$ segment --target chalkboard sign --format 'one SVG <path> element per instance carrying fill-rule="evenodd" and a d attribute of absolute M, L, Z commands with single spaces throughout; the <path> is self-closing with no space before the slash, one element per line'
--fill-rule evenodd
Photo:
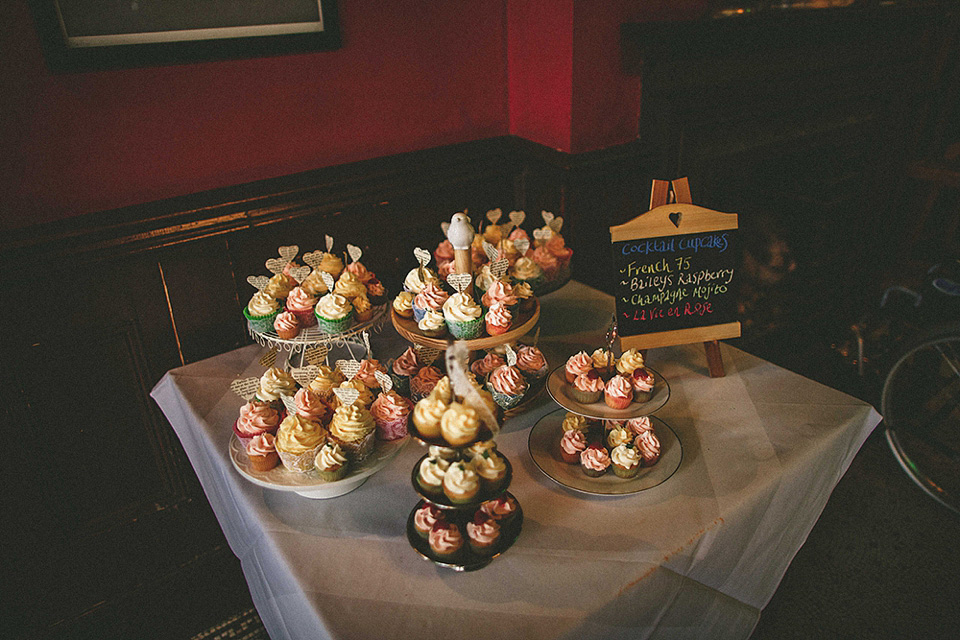
<path fill-rule="evenodd" d="M 616 283 L 615 288 L 618 332 L 623 350 L 631 347 L 642 349 L 739 337 L 740 331 L 736 306 L 736 288 L 738 260 L 737 215 L 719 212 L 686 203 L 675 203 L 656 207 L 626 223 L 610 228 Z"/>

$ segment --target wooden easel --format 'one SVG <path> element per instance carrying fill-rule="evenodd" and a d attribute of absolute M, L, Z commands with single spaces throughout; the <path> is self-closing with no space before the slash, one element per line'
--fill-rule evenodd
<path fill-rule="evenodd" d="M 679 203 L 693 204 L 688 178 L 684 177 L 671 181 L 654 179 L 652 184 L 649 210 L 673 202 Z M 713 378 L 726 376 L 718 340 L 703 341 L 705 350 L 709 374 Z M 672 192 L 673 198 L 669 198 Z"/>

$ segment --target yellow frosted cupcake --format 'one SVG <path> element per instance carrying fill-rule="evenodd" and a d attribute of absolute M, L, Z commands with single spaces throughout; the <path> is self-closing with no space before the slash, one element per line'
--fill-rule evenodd
<path fill-rule="evenodd" d="M 314 459 L 326 440 L 326 431 L 318 424 L 296 414 L 289 414 L 280 424 L 275 441 L 276 450 L 285 469 L 297 472 L 307 472 L 314 468 Z"/>
<path fill-rule="evenodd" d="M 454 446 L 462 446 L 470 443 L 477 438 L 480 428 L 480 420 L 476 410 L 454 401 L 446 410 L 441 418 L 440 429 L 442 437 L 450 444 Z"/>
<path fill-rule="evenodd" d="M 417 402 L 414 408 L 413 415 L 413 421 L 419 435 L 424 438 L 431 439 L 439 438 L 441 435 L 441 422 L 448 405 L 439 398 L 429 396 Z"/>
<path fill-rule="evenodd" d="M 374 419 L 368 410 L 360 406 L 355 405 L 345 406 L 337 407 L 330 424 L 330 438 L 341 446 L 346 455 L 355 463 L 363 460 L 373 451 L 375 440 L 375 423 Z"/>
<path fill-rule="evenodd" d="M 403 291 L 398 294 L 394 300 L 392 305 L 395 312 L 400 316 L 404 318 L 413 318 L 413 313 L 412 304 L 416 294 L 408 291 Z"/>
<path fill-rule="evenodd" d="M 320 395 L 323 399 L 328 400 L 333 396 L 333 388 L 337 387 L 345 380 L 345 376 L 337 369 L 333 369 L 325 365 L 320 365 L 318 373 L 314 380 L 309 383 L 309 388 Z"/>

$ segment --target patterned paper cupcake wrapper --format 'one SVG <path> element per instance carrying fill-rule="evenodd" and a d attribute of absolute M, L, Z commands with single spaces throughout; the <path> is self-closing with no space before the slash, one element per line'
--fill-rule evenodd
<path fill-rule="evenodd" d="M 399 394 L 403 396 L 410 396 L 410 378 L 411 377 L 397 374 L 392 369 L 393 361 L 391 360 L 388 364 L 388 369 L 390 372 L 390 376 L 393 383 L 393 389 Z"/>
<path fill-rule="evenodd" d="M 280 312 L 279 308 L 275 310 L 270 314 L 265 316 L 251 316 L 247 308 L 243 307 L 243 314 L 249 325 L 253 330 L 262 333 L 268 332 L 273 330 L 273 321 Z"/>
<path fill-rule="evenodd" d="M 281 462 L 287 471 L 300 472 L 307 472 L 315 469 L 314 460 L 316 455 L 323 446 L 322 442 L 321 444 L 306 452 L 299 454 L 292 453 L 278 450 Z"/>
<path fill-rule="evenodd" d="M 549 367 L 550 366 L 546 365 L 538 371 L 532 372 L 525 370 L 521 369 L 521 372 L 527 380 L 531 383 L 537 383 L 544 379 L 549 372 Z"/>
<path fill-rule="evenodd" d="M 313 309 L 303 310 L 288 310 L 296 316 L 302 328 L 312 327 L 317 324 L 317 319 Z"/>
<path fill-rule="evenodd" d="M 508 410 L 520 404 L 520 403 L 524 396 L 523 394 L 515 395 L 508 395 L 495 390 L 489 384 L 488 387 L 492 395 L 494 400 L 499 406 L 505 410 Z"/>
<path fill-rule="evenodd" d="M 578 403 L 585 404 L 591 404 L 598 401 L 601 398 L 603 391 L 585 391 L 578 389 L 571 385 L 567 391 L 569 396 Z"/>
<path fill-rule="evenodd" d="M 467 322 L 460 322 L 447 320 L 446 323 L 448 329 L 454 338 L 460 340 L 467 340 L 476 338 L 480 336 L 485 325 L 482 318 L 477 318 Z"/>
<path fill-rule="evenodd" d="M 376 435 L 377 439 L 389 441 L 400 439 L 408 435 L 409 416 L 405 416 L 391 421 L 377 421 Z"/>
<path fill-rule="evenodd" d="M 418 323 L 422 320 L 426 313 L 427 309 L 418 307 L 416 306 L 412 306 L 414 320 Z"/>
<path fill-rule="evenodd" d="M 354 464 L 360 463 L 374 450 L 375 444 L 375 429 L 360 441 L 345 441 L 332 435 L 329 438 L 340 445 L 348 459 Z"/>
<path fill-rule="evenodd" d="M 314 314 L 317 320 L 317 324 L 321 331 L 334 334 L 344 332 L 351 326 L 354 315 L 352 309 L 344 318 L 338 319 L 330 319 Z"/>
<path fill-rule="evenodd" d="M 344 464 L 338 470 L 323 470 L 317 469 L 317 473 L 322 480 L 329 482 L 337 481 L 345 477 L 348 472 L 348 465 Z"/>

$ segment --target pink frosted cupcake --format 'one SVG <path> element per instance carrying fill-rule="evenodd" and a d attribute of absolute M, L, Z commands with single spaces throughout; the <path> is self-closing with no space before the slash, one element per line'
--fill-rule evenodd
<path fill-rule="evenodd" d="M 501 335 L 510 330 L 513 322 L 513 315 L 509 309 L 501 303 L 497 302 L 490 307 L 485 315 L 485 325 L 488 335 L 492 336 Z"/>
<path fill-rule="evenodd" d="M 560 454 L 563 461 L 568 464 L 578 464 L 580 461 L 580 455 L 587 447 L 587 440 L 585 434 L 580 429 L 572 429 L 564 432 L 560 440 Z"/>
<path fill-rule="evenodd" d="M 389 365 L 389 374 L 393 382 L 394 389 L 402 395 L 410 395 L 410 381 L 422 367 L 416 352 L 412 347 L 408 347 L 404 352 Z"/>
<path fill-rule="evenodd" d="M 487 386 L 491 392 L 496 403 L 506 411 L 518 405 L 527 391 L 528 385 L 522 373 L 515 366 L 503 365 L 496 369 L 490 374 Z"/>
<path fill-rule="evenodd" d="M 449 240 L 443 240 L 434 251 L 434 257 L 437 263 L 438 264 L 446 262 L 453 262 L 455 254 L 453 246 Z"/>
<path fill-rule="evenodd" d="M 376 378 L 375 373 L 379 371 L 384 374 L 388 373 L 385 366 L 381 364 L 378 360 L 368 358 L 361 361 L 361 367 L 353 378 L 360 380 L 367 388 L 372 389 L 380 388 L 380 383 Z"/>
<path fill-rule="evenodd" d="M 407 436 L 409 417 L 413 406 L 411 401 L 401 396 L 394 390 L 379 393 L 370 410 L 376 424 L 376 437 L 381 440 L 396 440 Z"/>
<path fill-rule="evenodd" d="M 263 433 L 252 438 L 246 446 L 246 451 L 251 467 L 254 471 L 263 472 L 271 470 L 279 464 L 280 459 L 275 447 L 274 436 L 270 433 Z"/>
<path fill-rule="evenodd" d="M 504 494 L 494 499 L 485 501 L 479 509 L 500 523 L 501 528 L 508 526 L 517 515 L 519 507 L 515 499 L 509 493 Z"/>
<path fill-rule="evenodd" d="M 661 452 L 661 445 L 654 432 L 651 430 L 639 434 L 634 441 L 635 446 L 637 451 L 642 458 L 644 467 L 648 467 L 654 465 L 659 459 Z"/>
<path fill-rule="evenodd" d="M 585 474 L 591 477 L 599 477 L 605 474 L 611 463 L 610 457 L 605 448 L 598 444 L 594 444 L 587 447 L 580 455 L 580 461 L 581 467 Z"/>
<path fill-rule="evenodd" d="M 593 369 L 593 360 L 586 352 L 581 351 L 569 358 L 566 363 L 564 372 L 567 383 L 572 384 L 579 375 L 585 374 Z"/>
<path fill-rule="evenodd" d="M 307 292 L 301 287 L 298 286 L 291 290 L 286 299 L 286 311 L 293 313 L 304 328 L 313 326 L 317 324 L 317 320 L 314 314 L 314 308 L 317 303 L 317 298 Z"/>
<path fill-rule="evenodd" d="M 501 280 L 495 280 L 486 291 L 481 298 L 481 304 L 486 308 L 491 308 L 495 303 L 500 303 L 515 313 L 518 308 L 519 299 L 514 295 L 512 285 Z"/>
<path fill-rule="evenodd" d="M 470 366 L 471 371 L 480 379 L 486 378 L 491 372 L 497 368 L 506 364 L 505 360 L 499 355 L 491 351 L 482 358 L 475 360 Z"/>
<path fill-rule="evenodd" d="M 614 375 L 606 385 L 604 392 L 605 403 L 612 409 L 626 409 L 633 402 L 634 393 L 631 381 L 621 375 Z"/>
<path fill-rule="evenodd" d="M 274 329 L 280 339 L 289 340 L 295 338 L 300 332 L 301 324 L 297 316 L 293 312 L 285 311 L 278 314 L 274 320 Z"/>
<path fill-rule="evenodd" d="M 631 381 L 635 394 L 636 401 L 641 402 L 647 402 L 651 397 L 655 382 L 655 377 L 649 370 L 643 367 L 639 367 L 633 371 Z"/>
<path fill-rule="evenodd" d="M 281 421 L 280 413 L 267 402 L 251 401 L 241 407 L 238 419 L 234 423 L 233 430 L 241 442 L 245 446 L 256 436 L 266 433 L 275 433 Z"/>
<path fill-rule="evenodd" d="M 463 538 L 458 527 L 453 523 L 443 520 L 439 520 L 434 525 L 428 537 L 429 544 L 433 557 L 439 561 L 448 562 L 454 562 L 460 557 L 463 546 Z"/>
<path fill-rule="evenodd" d="M 427 286 L 416 295 L 412 303 L 415 321 L 419 322 L 423 317 L 428 309 L 442 314 L 443 305 L 450 296 L 438 283 L 429 282 Z"/>
<path fill-rule="evenodd" d="M 445 517 L 442 510 L 435 506 L 429 503 L 425 503 L 414 513 L 414 527 L 420 537 L 428 540 L 430 532 L 435 524 L 440 521 L 444 521 Z"/>
<path fill-rule="evenodd" d="M 577 376 L 573 383 L 567 390 L 568 395 L 574 400 L 582 404 L 590 404 L 598 401 L 604 390 L 604 383 L 602 379 L 595 370 L 591 369 L 585 373 Z"/>
<path fill-rule="evenodd" d="M 573 250 L 565 246 L 565 241 L 559 234 L 554 233 L 544 245 L 548 251 L 556 257 L 561 268 L 568 267 L 573 254 Z"/>
<path fill-rule="evenodd" d="M 427 366 L 421 368 L 410 382 L 410 387 L 411 395 L 414 400 L 418 400 L 428 395 L 433 389 L 441 378 L 444 377 L 442 372 L 434 366 Z"/>
<path fill-rule="evenodd" d="M 626 422 L 626 426 L 635 436 L 647 431 L 651 431 L 653 428 L 651 420 L 649 416 L 643 416 L 631 419 Z"/>
<path fill-rule="evenodd" d="M 537 265 L 543 270 L 547 279 L 552 279 L 556 277 L 560 267 L 558 259 L 544 246 L 540 246 L 533 251 L 532 258 Z"/>
<path fill-rule="evenodd" d="M 517 368 L 532 382 L 536 382 L 544 378 L 548 372 L 548 365 L 546 360 L 542 353 L 537 347 L 529 346 L 520 346 L 517 352 Z"/>
<path fill-rule="evenodd" d="M 376 279 L 375 274 L 367 269 L 361 262 L 354 262 L 346 265 L 346 270 L 356 277 L 359 281 L 365 285 L 372 280 Z"/>
<path fill-rule="evenodd" d="M 493 519 L 482 511 L 478 510 L 475 514 L 473 520 L 467 523 L 466 528 L 470 549 L 476 554 L 482 556 L 489 556 L 493 554 L 497 547 L 500 540 L 500 527 L 496 520 Z"/>
<path fill-rule="evenodd" d="M 325 403 L 320 394 L 308 388 L 300 388 L 294 396 L 294 403 L 296 407 L 296 414 L 313 422 L 322 424 L 331 412 L 330 407 Z"/>

